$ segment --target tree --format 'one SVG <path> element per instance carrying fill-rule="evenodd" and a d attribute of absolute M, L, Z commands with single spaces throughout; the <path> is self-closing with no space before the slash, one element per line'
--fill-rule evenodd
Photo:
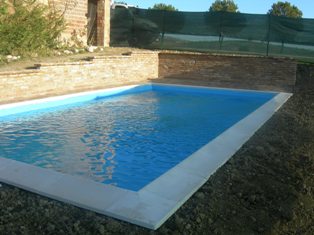
<path fill-rule="evenodd" d="M 279 16 L 283 16 L 293 18 L 301 18 L 303 14 L 301 10 L 300 10 L 294 5 L 292 5 L 288 2 L 284 2 L 278 1 L 278 2 L 273 4 L 271 8 L 268 12 L 269 14 Z"/>
<path fill-rule="evenodd" d="M 183 27 L 185 23 L 185 13 L 183 12 L 178 11 L 174 6 L 161 3 L 157 4 L 156 4 L 146 12 L 147 16 L 146 17 L 151 20 L 157 24 L 160 30 L 161 34 L 161 45 L 163 45 L 164 37 L 164 35 L 168 33 L 175 34 L 180 33 L 180 31 Z M 155 11 L 155 10 L 159 10 L 160 11 Z"/>
<path fill-rule="evenodd" d="M 225 36 L 236 38 L 238 37 L 238 33 L 242 31 L 246 24 L 246 18 L 238 11 L 238 7 L 233 0 L 216 0 L 211 6 L 208 13 L 204 16 L 205 23 L 211 35 L 219 36 L 219 46 L 221 50 L 223 41 Z"/>
<path fill-rule="evenodd" d="M 231 12 L 236 13 L 234 12 L 239 12 L 238 10 L 238 6 L 235 4 L 233 0 L 216 0 L 211 6 L 209 9 L 210 12 L 224 11 L 225 12 Z"/>
<path fill-rule="evenodd" d="M 160 4 L 156 4 L 151 8 L 148 9 L 153 10 L 159 10 L 174 11 L 178 11 L 178 9 L 177 9 L 173 6 L 170 4 L 169 5 L 162 3 L 158 3 Z"/>
<path fill-rule="evenodd" d="M 296 35 L 300 32 L 302 32 L 303 28 L 303 24 L 301 20 L 297 19 L 302 18 L 303 12 L 294 5 L 292 5 L 288 2 L 283 2 L 279 1 L 276 4 L 275 2 L 267 13 L 273 16 L 271 20 L 272 22 L 270 29 L 271 31 L 271 39 L 275 41 L 281 41 L 281 47 L 280 51 L 282 54 L 284 47 L 284 42 L 294 43 Z M 283 17 L 276 17 L 278 16 L 285 16 Z"/>

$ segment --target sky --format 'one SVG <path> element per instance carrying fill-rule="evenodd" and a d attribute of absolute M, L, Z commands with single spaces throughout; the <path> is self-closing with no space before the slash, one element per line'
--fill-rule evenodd
<path fill-rule="evenodd" d="M 138 6 L 139 8 L 148 9 L 146 8 L 151 7 L 156 3 L 160 3 L 171 4 L 180 11 L 207 11 L 211 5 L 215 0 L 193 0 L 195 1 L 187 0 L 124 0 L 127 4 Z M 277 0 L 233 0 L 238 6 L 240 13 L 264 14 L 270 9 L 273 3 L 277 2 Z M 303 13 L 303 18 L 314 18 L 314 0 L 287 0 L 292 4 L 298 7 Z M 281 1 L 287 1 L 283 0 Z"/>

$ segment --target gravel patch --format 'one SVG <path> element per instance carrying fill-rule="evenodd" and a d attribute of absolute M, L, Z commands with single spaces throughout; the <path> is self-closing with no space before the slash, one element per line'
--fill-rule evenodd
<path fill-rule="evenodd" d="M 314 234 L 314 99 L 314 77 L 310 78 L 311 74 L 305 66 L 299 66 L 298 75 L 298 85 L 295 95 L 221 168 L 162 226 L 156 231 L 152 231 L 56 201 L 4 184 L 0 184 L 0 234 L 82 234 L 86 235 L 91 234 L 283 234 Z"/>

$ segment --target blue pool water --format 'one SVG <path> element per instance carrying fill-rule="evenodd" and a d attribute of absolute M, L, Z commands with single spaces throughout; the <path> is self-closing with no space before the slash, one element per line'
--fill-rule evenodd
<path fill-rule="evenodd" d="M 130 190 L 137 191 L 186 158 L 221 133 L 274 97 L 275 93 L 248 92 L 155 85 L 153 86 L 143 86 L 132 91 L 123 92 L 119 95 L 110 93 L 95 97 L 91 100 L 78 98 L 72 102 L 59 101 L 62 105 L 50 105 L 45 104 L 37 110 L 19 108 L 23 113 L 12 112 L 7 110 L 0 111 L 0 157 L 8 158 L 69 174 L 83 176 L 105 184 L 110 184 Z"/>

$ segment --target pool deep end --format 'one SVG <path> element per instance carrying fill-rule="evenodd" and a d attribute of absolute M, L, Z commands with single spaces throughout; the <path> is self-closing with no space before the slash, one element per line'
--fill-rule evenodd
<path fill-rule="evenodd" d="M 208 143 L 202 144 L 204 146 L 176 165 L 155 180 L 136 192 L 98 183 L 90 180 L 64 174 L 8 159 L 0 158 L 0 180 L 4 182 L 60 200 L 107 215 L 146 227 L 156 229 L 209 178 L 213 172 L 233 155 L 262 124 L 289 98 L 290 94 L 282 93 L 277 95 L 273 93 L 251 92 L 243 93 L 248 97 L 255 95 L 270 99 L 268 102 L 241 120 Z M 4 119 L 10 119 L 12 114 L 18 114 L 19 110 L 26 112 L 46 108 L 55 108 L 61 105 L 69 105 L 79 102 L 85 102 L 92 99 L 102 99 L 105 93 L 112 95 L 137 93 L 156 88 L 165 92 L 174 91 L 198 93 L 198 96 L 210 91 L 218 95 L 222 94 L 238 96 L 242 91 L 189 87 L 185 86 L 151 85 L 132 86 L 88 93 L 72 95 L 61 98 L 57 96 L 57 102 L 53 98 L 42 101 L 33 101 L 20 104 L 1 106 L 0 116 Z"/>

